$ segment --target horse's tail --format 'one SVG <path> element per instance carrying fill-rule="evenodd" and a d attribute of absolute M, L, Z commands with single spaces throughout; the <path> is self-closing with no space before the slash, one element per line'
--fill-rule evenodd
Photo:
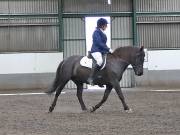
<path fill-rule="evenodd" d="M 62 68 L 64 63 L 64 59 L 59 65 L 56 72 L 56 76 L 52 86 L 44 93 L 49 94 L 51 94 L 55 92 L 57 88 L 60 81 L 59 74 L 61 74 Z"/>

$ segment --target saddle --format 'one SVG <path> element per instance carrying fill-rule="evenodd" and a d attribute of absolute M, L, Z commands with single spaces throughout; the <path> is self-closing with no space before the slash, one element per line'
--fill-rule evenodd
<path fill-rule="evenodd" d="M 91 68 L 96 64 L 96 61 L 92 56 L 90 52 L 88 52 L 88 55 L 83 57 L 80 61 L 80 65 L 84 67 Z M 101 66 L 100 65 L 100 70 L 104 69 L 104 68 L 106 64 L 107 54 L 105 54 L 102 56 L 103 62 Z"/>

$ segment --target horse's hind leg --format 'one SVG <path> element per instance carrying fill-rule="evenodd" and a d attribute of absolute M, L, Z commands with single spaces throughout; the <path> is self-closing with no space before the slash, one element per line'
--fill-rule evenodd
<path fill-rule="evenodd" d="M 83 83 L 76 83 L 77 87 L 77 97 L 81 106 L 82 111 L 83 110 L 87 110 L 87 109 L 85 105 L 82 97 L 83 89 Z"/>
<path fill-rule="evenodd" d="M 49 108 L 49 112 L 52 112 L 53 111 L 55 106 L 56 106 L 56 104 L 58 97 L 61 93 L 62 90 L 67 82 L 68 81 L 64 82 L 61 82 L 59 86 L 57 88 L 56 92 L 55 97 L 50 107 Z"/>
<path fill-rule="evenodd" d="M 112 89 L 112 86 L 110 85 L 106 85 L 106 89 L 104 93 L 104 95 L 102 99 L 98 104 L 93 107 L 91 107 L 93 108 L 89 110 L 92 112 L 93 112 L 97 110 L 107 99 Z"/>

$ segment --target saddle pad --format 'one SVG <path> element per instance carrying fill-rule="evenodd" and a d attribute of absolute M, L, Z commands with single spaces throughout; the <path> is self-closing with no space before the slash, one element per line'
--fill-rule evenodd
<path fill-rule="evenodd" d="M 84 56 L 80 61 L 80 65 L 84 67 L 91 68 L 92 68 L 92 63 L 93 63 L 92 59 L 90 59 L 86 56 Z M 101 70 L 104 69 L 104 68 L 106 64 L 106 57 L 105 59 L 105 63 L 104 61 L 102 67 L 101 65 Z"/>

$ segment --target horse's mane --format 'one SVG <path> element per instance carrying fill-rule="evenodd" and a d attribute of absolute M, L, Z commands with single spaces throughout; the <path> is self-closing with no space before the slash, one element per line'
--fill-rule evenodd
<path fill-rule="evenodd" d="M 113 55 L 121 57 L 122 56 L 126 55 L 131 52 L 131 53 L 135 52 L 133 51 L 137 49 L 134 49 L 138 47 L 129 46 L 125 46 L 123 47 L 119 47 L 114 50 Z"/>

